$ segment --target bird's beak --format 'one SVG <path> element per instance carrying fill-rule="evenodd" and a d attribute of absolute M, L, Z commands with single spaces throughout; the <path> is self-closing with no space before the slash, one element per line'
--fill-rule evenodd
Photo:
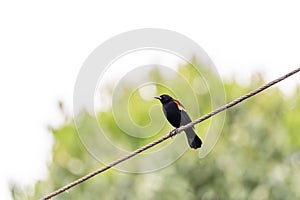
<path fill-rule="evenodd" d="M 161 98 L 162 97 L 158 96 L 153 97 L 159 100 L 161 100 Z"/>

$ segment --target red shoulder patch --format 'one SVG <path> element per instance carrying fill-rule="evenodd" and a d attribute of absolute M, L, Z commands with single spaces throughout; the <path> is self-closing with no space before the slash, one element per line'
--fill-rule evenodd
<path fill-rule="evenodd" d="M 177 100 L 173 100 L 174 102 L 177 106 L 179 110 L 185 110 L 184 106 L 178 101 Z"/>

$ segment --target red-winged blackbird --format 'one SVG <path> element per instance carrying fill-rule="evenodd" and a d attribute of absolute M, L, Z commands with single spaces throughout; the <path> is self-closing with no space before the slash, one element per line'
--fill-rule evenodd
<path fill-rule="evenodd" d="M 171 125 L 177 128 L 178 128 L 183 125 L 185 125 L 191 122 L 190 118 L 185 110 L 184 106 L 178 101 L 174 99 L 170 96 L 165 94 L 162 95 L 154 98 L 161 100 L 160 101 L 162 104 L 164 114 Z M 188 141 L 190 147 L 196 149 L 201 147 L 202 143 L 201 139 L 198 137 L 194 131 L 194 128 L 189 128 L 185 130 L 185 131 Z"/>

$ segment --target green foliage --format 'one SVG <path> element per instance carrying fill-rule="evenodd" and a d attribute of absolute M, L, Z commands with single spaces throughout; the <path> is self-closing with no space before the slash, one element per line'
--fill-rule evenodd
<path fill-rule="evenodd" d="M 285 97 L 279 89 L 272 88 L 250 99 L 227 111 L 226 119 L 221 136 L 214 149 L 209 155 L 202 159 L 198 158 L 198 152 L 190 149 L 179 159 L 171 165 L 154 172 L 143 174 L 134 174 L 122 172 L 112 169 L 85 182 L 64 193 L 52 199 L 114 199 L 118 200 L 131 199 L 196 199 L 300 199 L 300 139 L 299 135 L 300 117 L 300 88 L 292 97 Z M 28 199 L 36 199 L 102 166 L 89 152 L 82 143 L 72 120 L 66 120 L 59 128 L 52 130 L 55 141 L 53 149 L 53 158 L 49 166 L 49 175 L 47 179 L 36 183 L 33 194 L 25 194 Z M 101 124 L 109 139 L 126 150 L 131 151 L 156 139 L 172 129 L 169 124 L 165 124 L 159 134 L 143 139 L 127 136 L 115 123 L 112 110 L 97 113 L 97 121 Z M 150 107 L 158 103 L 154 100 L 146 101 L 137 92 L 131 98 L 134 103 L 129 104 L 129 112 L 134 122 L 141 126 L 151 123 L 151 116 L 164 121 L 161 110 L 156 110 L 156 114 L 148 113 Z M 210 94 L 203 81 L 198 76 L 191 65 L 179 67 L 179 73 L 183 74 L 189 84 L 199 90 L 194 93 L 199 100 L 199 105 L 201 116 L 212 109 L 210 102 Z M 228 102 L 250 91 L 264 82 L 259 76 L 255 76 L 251 86 L 242 86 L 233 81 L 224 83 Z M 174 77 L 170 82 L 182 92 L 180 99 L 185 104 L 193 119 L 198 118 L 188 95 L 184 95 L 184 89 L 178 77 Z M 86 112 L 82 112 L 82 127 L 87 137 L 95 138 L 93 127 L 89 122 L 95 118 Z M 197 126 L 197 131 L 202 139 L 209 126 L 209 121 Z M 158 81 L 162 81 L 162 76 L 159 72 L 154 70 L 148 75 L 154 77 Z M 203 66 L 203 72 L 213 81 L 216 77 Z M 157 86 L 157 94 L 173 92 Z M 17 200 L 18 191 L 16 186 L 12 192 Z M 134 127 L 130 130 L 147 134 Z M 124 86 L 129 92 L 131 86 L 129 84 Z M 119 157 L 111 153 L 112 160 Z M 123 103 L 121 98 L 118 103 Z M 102 149 L 100 145 L 96 148 Z M 155 148 L 161 148 L 163 145 Z"/>

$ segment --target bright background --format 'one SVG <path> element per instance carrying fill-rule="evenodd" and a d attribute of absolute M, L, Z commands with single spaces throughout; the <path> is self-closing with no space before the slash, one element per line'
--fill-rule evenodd
<path fill-rule="evenodd" d="M 47 129 L 47 125 L 56 126 L 63 121 L 56 103 L 61 100 L 65 103 L 68 112 L 72 113 L 72 98 L 75 80 L 82 64 L 89 54 L 100 44 L 111 37 L 123 32 L 140 28 L 160 28 L 169 29 L 183 34 L 197 42 L 207 53 L 213 61 L 222 77 L 227 79 L 233 77 L 242 82 L 247 82 L 252 74 L 258 72 L 263 72 L 266 80 L 271 80 L 300 66 L 300 20 L 299 3 L 295 1 L 188 1 L 109 1 L 105 2 L 91 1 L 80 2 L 76 1 L 0 1 L 0 88 L 1 94 L 0 112 L 1 127 L 0 144 L 0 199 L 10 199 L 9 183 L 33 184 L 37 180 L 46 176 L 46 162 L 51 158 L 50 154 L 52 139 Z M 297 75 L 279 84 L 281 88 L 289 94 L 300 79 Z"/>

